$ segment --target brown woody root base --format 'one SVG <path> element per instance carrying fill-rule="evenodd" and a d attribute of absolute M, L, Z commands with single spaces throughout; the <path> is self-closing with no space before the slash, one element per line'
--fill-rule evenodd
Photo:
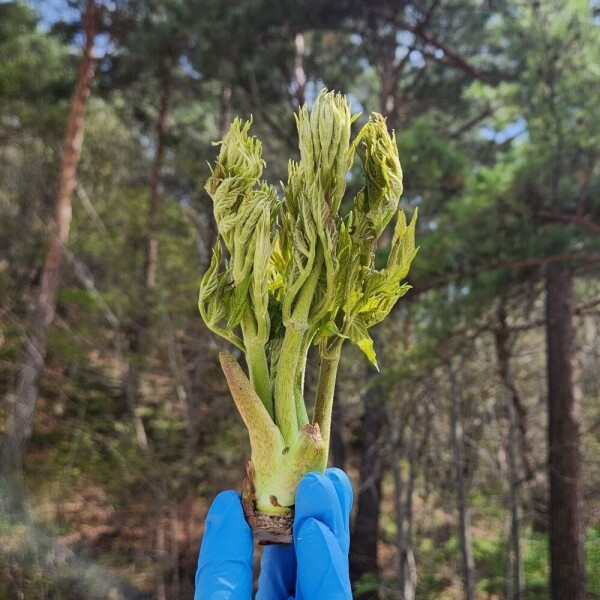
<path fill-rule="evenodd" d="M 254 497 L 252 486 L 248 478 L 246 478 L 243 485 L 242 498 L 242 503 L 246 519 L 252 530 L 255 540 L 261 545 L 281 544 L 281 545 L 293 543 L 293 527 L 294 513 L 292 512 L 274 515 L 262 513 L 255 510 Z"/>
<path fill-rule="evenodd" d="M 292 529 L 293 525 L 293 513 L 277 515 L 269 515 L 255 512 L 251 515 L 246 513 L 247 520 L 253 532 L 254 537 L 257 542 L 262 545 L 279 544 L 291 544 L 293 541 Z"/>

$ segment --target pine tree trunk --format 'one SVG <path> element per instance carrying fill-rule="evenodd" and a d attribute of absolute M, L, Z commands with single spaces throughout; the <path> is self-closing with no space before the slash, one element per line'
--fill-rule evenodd
<path fill-rule="evenodd" d="M 350 575 L 353 582 L 360 580 L 365 574 L 379 575 L 378 555 L 377 551 L 382 480 L 384 471 L 383 464 L 383 453 L 381 447 L 382 433 L 386 424 L 384 405 L 378 394 L 378 390 L 375 385 L 369 392 L 366 399 L 366 407 L 360 430 L 361 436 L 360 489 L 357 501 L 357 512 L 351 539 L 350 556 Z"/>
<path fill-rule="evenodd" d="M 390 469 L 392 473 L 394 485 L 394 509 L 396 525 L 396 546 L 398 555 L 397 572 L 397 582 L 401 600 L 406 600 L 404 592 L 406 577 L 406 570 L 404 567 L 404 554 L 406 546 L 405 521 L 405 515 L 403 499 L 404 493 L 404 483 L 401 463 L 402 459 L 401 445 L 403 444 L 403 429 L 400 423 L 394 422 L 391 410 L 387 410 L 387 419 L 391 426 L 390 444 L 391 448 L 390 457 Z"/>
<path fill-rule="evenodd" d="M 179 529 L 179 512 L 176 502 L 170 502 L 170 545 L 171 567 L 171 579 L 172 597 L 176 599 L 182 598 L 181 591 L 180 564 Z"/>
<path fill-rule="evenodd" d="M 518 468 L 518 459 L 516 450 L 517 438 L 517 432 L 515 411 L 512 403 L 508 402 L 507 407 L 509 422 L 508 453 L 510 474 L 510 498 L 511 526 L 510 541 L 512 560 L 506 561 L 512 563 L 510 588 L 512 593 L 507 597 L 511 600 L 523 600 L 525 592 L 524 568 L 521 550 L 521 485 Z"/>
<path fill-rule="evenodd" d="M 546 285 L 546 316 L 548 395 L 548 460 L 550 491 L 550 545 L 551 567 L 551 596 L 553 600 L 586 600 L 586 580 L 584 556 L 584 536 L 581 467 L 579 448 L 579 406 L 574 392 L 572 358 L 573 354 L 573 272 L 569 266 L 557 263 L 548 266 Z"/>
<path fill-rule="evenodd" d="M 405 516 L 406 528 L 401 568 L 401 575 L 403 583 L 401 590 L 404 595 L 403 600 L 414 600 L 416 596 L 416 590 L 418 581 L 417 572 L 417 567 L 413 550 L 413 499 L 416 480 L 418 455 L 417 455 L 416 432 L 419 422 L 413 419 L 410 435 L 408 460 L 409 466 L 406 495 Z"/>
<path fill-rule="evenodd" d="M 396 545 L 398 554 L 397 579 L 400 600 L 414 600 L 416 592 L 417 577 L 416 566 L 412 545 L 412 499 L 414 488 L 416 452 L 414 428 L 411 432 L 408 451 L 409 473 L 406 481 L 404 481 L 402 470 L 402 457 L 403 433 L 401 424 L 392 422 L 391 411 L 388 411 L 388 421 L 393 429 L 390 436 L 391 451 L 390 460 L 391 464 L 390 469 L 392 473 L 394 485 L 394 509 L 396 524 Z"/>
<path fill-rule="evenodd" d="M 226 82 L 222 86 L 219 118 L 219 127 L 220 139 L 223 140 L 226 136 L 230 127 L 232 119 L 231 111 L 232 89 L 232 85 Z"/>
<path fill-rule="evenodd" d="M 158 116 L 156 124 L 156 136 L 153 159 L 149 179 L 149 187 L 150 195 L 146 236 L 146 251 L 142 284 L 142 296 L 145 300 L 129 335 L 129 357 L 123 383 L 127 403 L 133 419 L 138 447 L 144 452 L 148 450 L 148 440 L 143 420 L 137 411 L 141 365 L 145 345 L 146 331 L 149 324 L 149 315 L 153 300 L 153 293 L 156 287 L 156 282 L 158 263 L 158 218 L 162 172 L 166 142 L 171 93 L 171 69 L 168 62 L 162 81 Z"/>
<path fill-rule="evenodd" d="M 509 466 L 510 504 L 511 517 L 509 550 L 507 560 L 506 597 L 510 600 L 522 600 L 525 592 L 524 572 L 521 549 L 521 485 L 517 447 L 518 447 L 518 429 L 520 429 L 523 459 L 526 464 L 527 451 L 526 424 L 526 413 L 521 397 L 513 379 L 510 362 L 510 332 L 507 322 L 506 308 L 503 302 L 498 309 L 498 327 L 495 332 L 495 342 L 499 376 L 505 389 L 506 407 L 509 425 L 507 448 Z M 517 411 L 520 417 L 520 426 L 517 428 Z"/>
<path fill-rule="evenodd" d="M 155 526 L 156 530 L 155 549 L 156 590 L 156 596 L 157 600 L 167 600 L 166 587 L 164 569 L 164 562 L 166 557 L 165 540 L 163 520 L 163 507 L 162 494 L 159 494 L 156 504 L 156 522 Z"/>
<path fill-rule="evenodd" d="M 471 536 L 470 513 L 467 503 L 467 493 L 464 472 L 465 466 L 463 433 L 461 411 L 461 402 L 455 371 L 450 367 L 451 424 L 455 458 L 455 480 L 457 500 L 457 505 L 459 516 L 459 533 L 463 572 L 464 600 L 475 600 L 474 571 L 474 563 Z"/>
<path fill-rule="evenodd" d="M 305 93 L 306 79 L 306 74 L 304 68 L 305 42 L 304 37 L 302 33 L 297 33 L 294 40 L 295 53 L 294 62 L 294 74 L 293 79 L 295 87 L 294 92 L 295 105 L 294 108 L 299 108 L 305 103 L 306 99 Z"/>
<path fill-rule="evenodd" d="M 171 83 L 170 68 L 167 66 L 167 71 L 163 78 L 158 117 L 156 127 L 156 143 L 154 157 L 150 174 L 150 196 L 147 237 L 147 249 L 145 269 L 145 283 L 146 291 L 155 289 L 156 284 L 156 276 L 158 261 L 158 225 L 157 227 L 161 179 L 165 148 L 165 139 L 168 127 L 168 118 L 170 105 Z"/>
<path fill-rule="evenodd" d="M 32 434 L 35 407 L 38 395 L 39 378 L 44 368 L 47 346 L 47 336 L 55 315 L 62 266 L 64 257 L 63 248 L 68 240 L 72 211 L 72 197 L 77 184 L 77 174 L 84 134 L 85 109 L 95 68 L 93 49 L 97 25 L 97 10 L 94 0 L 88 0 L 83 20 L 85 35 L 85 46 L 71 103 L 63 145 L 55 207 L 55 215 L 44 265 L 35 309 L 26 347 L 21 361 L 12 413 L 6 435 L 3 462 L 3 470 L 11 480 L 20 481 L 25 449 Z"/>

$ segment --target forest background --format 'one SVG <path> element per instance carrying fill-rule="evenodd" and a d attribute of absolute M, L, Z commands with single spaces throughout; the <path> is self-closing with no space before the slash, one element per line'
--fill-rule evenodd
<path fill-rule="evenodd" d="M 418 255 L 408 280 L 413 288 L 375 333 L 380 371 L 375 371 L 356 348 L 346 347 L 337 383 L 331 461 L 349 472 L 355 491 L 350 562 L 356 598 L 443 599 L 600 599 L 600 4 L 583 0 L 339 0 L 95 0 L 64 2 L 0 2 L 0 430 L 2 437 L 0 540 L 0 598 L 190 598 L 205 512 L 219 489 L 239 488 L 250 447 L 218 366 L 218 351 L 227 347 L 204 327 L 197 310 L 198 288 L 216 233 L 204 184 L 217 151 L 212 142 L 223 138 L 233 116 L 253 117 L 253 131 L 263 141 L 267 176 L 273 184 L 286 178 L 287 159 L 298 155 L 293 112 L 325 87 L 347 93 L 361 125 L 373 110 L 382 113 L 395 131 L 404 173 L 403 209 L 410 215 L 418 207 Z M 348 201 L 361 185 L 353 169 L 348 179 Z M 309 360 L 307 388 L 314 387 L 315 358 Z"/>

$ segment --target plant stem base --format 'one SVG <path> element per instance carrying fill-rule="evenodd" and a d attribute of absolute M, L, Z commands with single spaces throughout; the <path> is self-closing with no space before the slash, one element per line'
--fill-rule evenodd
<path fill-rule="evenodd" d="M 247 477 L 244 482 L 242 496 L 242 503 L 246 519 L 252 530 L 254 538 L 260 545 L 269 545 L 276 544 L 285 545 L 293 543 L 293 530 L 294 512 L 278 514 L 266 514 L 255 510 L 254 495 L 249 479 Z"/>
<path fill-rule="evenodd" d="M 255 512 L 251 515 L 246 513 L 247 520 L 253 532 L 254 538 L 260 545 L 265 545 L 278 544 L 285 545 L 293 543 L 293 537 L 292 533 L 293 523 L 293 514 L 289 513 L 278 515 L 271 515 Z"/>

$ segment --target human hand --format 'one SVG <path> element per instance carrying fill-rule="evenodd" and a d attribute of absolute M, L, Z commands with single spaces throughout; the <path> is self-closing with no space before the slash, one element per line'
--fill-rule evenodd
<path fill-rule="evenodd" d="M 352 505 L 352 489 L 346 473 L 336 468 L 330 468 L 325 474 L 309 473 L 302 480 L 297 490 L 293 531 L 294 543 L 288 546 L 267 546 L 263 552 L 257 600 L 336 600 L 346 600 L 352 598 L 348 570 L 349 532 L 349 516 Z M 239 496 L 234 491 L 225 491 L 217 496 L 208 513 L 205 532 L 198 563 L 195 600 L 248 600 L 252 597 L 253 581 L 253 535 L 245 519 Z"/>

